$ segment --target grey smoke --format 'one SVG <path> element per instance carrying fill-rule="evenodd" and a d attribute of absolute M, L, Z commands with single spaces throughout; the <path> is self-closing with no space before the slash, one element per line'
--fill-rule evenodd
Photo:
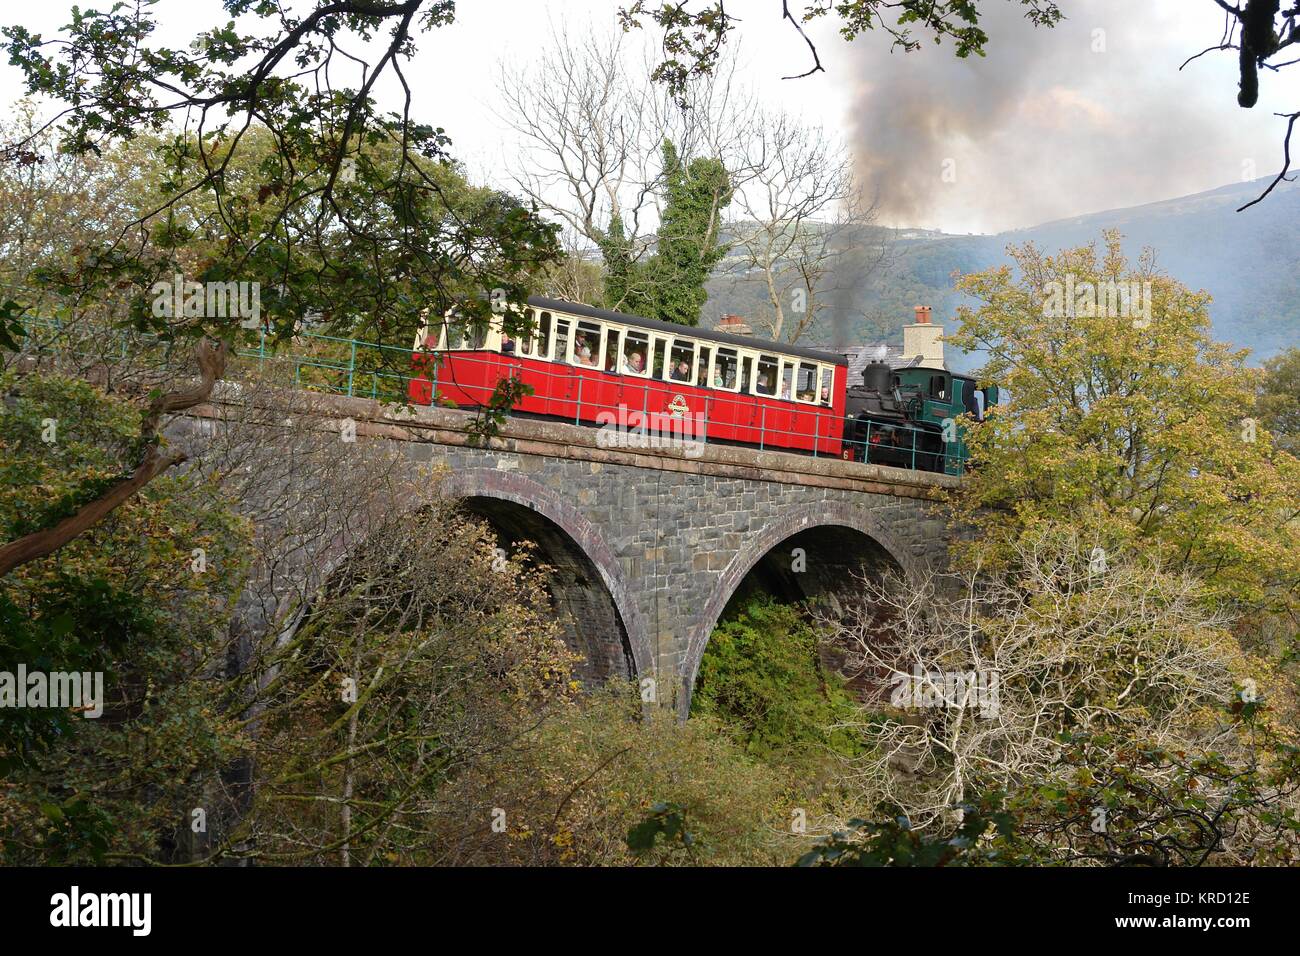
<path fill-rule="evenodd" d="M 1212 4 L 1148 4 L 1122 0 L 1062 3 L 1068 19 L 1050 30 L 1032 28 L 1018 2 L 992 2 L 979 5 L 989 41 L 986 57 L 955 58 L 951 44 L 924 43 L 915 53 L 887 52 L 885 43 L 859 41 L 850 47 L 845 62 L 857 85 L 849 132 L 862 179 L 877 195 L 881 222 L 892 225 L 987 231 L 1029 226 L 1046 220 L 1171 197 L 1240 180 L 1245 160 L 1256 159 L 1260 176 L 1277 164 L 1270 155 L 1250 156 L 1246 135 L 1223 135 L 1229 122 L 1254 123 L 1259 117 L 1239 118 L 1230 61 L 1212 61 L 1213 53 L 1179 74 L 1178 63 L 1202 47 L 1218 41 L 1219 18 Z M 1197 20 L 1191 33 L 1205 41 L 1189 49 L 1187 20 Z M 944 168 L 955 170 L 955 182 L 944 182 Z M 1094 52 L 1099 30 L 1106 51 Z"/>

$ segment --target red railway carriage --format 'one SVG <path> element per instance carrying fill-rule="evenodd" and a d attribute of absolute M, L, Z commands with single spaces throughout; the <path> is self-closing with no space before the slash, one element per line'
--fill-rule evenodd
<path fill-rule="evenodd" d="M 410 401 L 428 405 L 436 398 L 466 409 L 486 405 L 498 382 L 513 374 L 535 390 L 515 406 L 515 412 L 592 425 L 617 423 L 628 428 L 678 419 L 693 439 L 837 456 L 841 453 L 847 364 L 844 357 L 827 352 L 662 322 L 542 297 L 531 297 L 526 305 L 533 335 L 515 342 L 503 336 L 500 320 L 472 329 L 447 318 L 421 331 L 416 343 L 418 375 L 410 382 Z"/>

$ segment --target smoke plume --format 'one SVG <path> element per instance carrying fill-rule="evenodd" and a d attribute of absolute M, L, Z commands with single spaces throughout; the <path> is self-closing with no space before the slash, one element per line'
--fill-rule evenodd
<path fill-rule="evenodd" d="M 1146 4 L 1123 0 L 1062 3 L 1068 18 L 1053 29 L 1033 28 L 1018 2 L 981 3 L 982 23 L 990 38 L 986 57 L 955 58 L 951 44 L 924 43 L 916 53 L 886 52 L 882 43 L 858 40 L 849 51 L 857 87 L 849 128 L 862 182 L 874 194 L 882 223 L 960 231 L 998 231 L 1088 212 L 1168 198 L 1241 180 L 1257 164 L 1256 177 L 1277 165 L 1271 155 L 1250 156 L 1245 135 L 1224 136 L 1231 121 L 1244 133 L 1230 57 L 1216 62 L 1211 53 L 1180 73 L 1177 66 L 1195 51 L 1218 41 L 1222 15 L 1210 4 Z"/>

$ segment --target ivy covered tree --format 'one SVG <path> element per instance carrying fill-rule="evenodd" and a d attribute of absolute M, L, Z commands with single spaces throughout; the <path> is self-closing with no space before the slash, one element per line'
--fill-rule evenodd
<path fill-rule="evenodd" d="M 657 319 L 692 326 L 697 325 L 707 296 L 705 285 L 713 269 L 728 250 L 719 237 L 721 214 L 731 201 L 733 193 L 730 177 L 721 160 L 699 157 L 684 163 L 673 143 L 665 139 L 662 148 L 664 206 L 654 254 L 640 262 L 634 261 L 620 216 L 614 216 L 600 248 L 606 262 L 605 297 L 611 307 Z"/>

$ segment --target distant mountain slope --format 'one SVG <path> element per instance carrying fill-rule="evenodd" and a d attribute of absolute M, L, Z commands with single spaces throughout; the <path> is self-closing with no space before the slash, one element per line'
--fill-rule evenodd
<path fill-rule="evenodd" d="M 1117 228 L 1124 234 L 1126 250 L 1133 259 L 1147 246 L 1155 248 L 1159 268 L 1191 287 L 1212 293 L 1211 313 L 1217 338 L 1254 350 L 1254 362 L 1300 342 L 1300 184 L 1282 183 L 1266 200 L 1239 214 L 1235 209 L 1256 196 L 1268 184 L 1265 178 L 1175 199 L 1085 215 L 991 236 L 960 236 L 910 230 L 895 240 L 890 264 L 854 294 L 848 326 L 849 343 L 897 339 L 902 324 L 910 320 L 912 305 L 931 304 L 937 321 L 951 322 L 958 302 L 951 274 L 977 271 L 1006 263 L 1005 247 L 1030 242 L 1049 252 L 1100 240 L 1103 229 Z M 720 312 L 734 312 L 759 319 L 764 313 L 763 291 L 756 277 L 729 273 L 713 279 L 704 323 L 711 326 Z M 828 319 L 810 333 L 809 344 L 833 345 L 836 334 Z"/>

